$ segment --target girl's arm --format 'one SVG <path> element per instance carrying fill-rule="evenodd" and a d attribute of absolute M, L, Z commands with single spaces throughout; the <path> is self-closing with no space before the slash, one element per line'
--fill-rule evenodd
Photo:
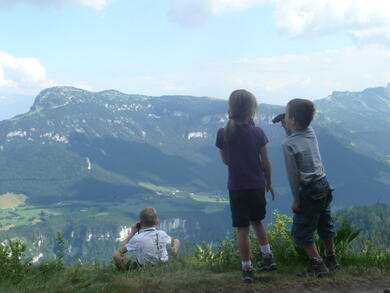
<path fill-rule="evenodd" d="M 220 151 L 221 159 L 225 165 L 228 165 L 228 160 L 227 155 L 221 148 Z"/>
<path fill-rule="evenodd" d="M 268 192 L 270 191 L 272 195 L 272 198 L 274 201 L 275 197 L 275 193 L 272 186 L 271 173 L 271 164 L 268 157 L 268 154 L 266 146 L 263 146 L 260 150 L 260 152 L 262 163 L 264 170 L 265 177 L 266 181 L 266 191 Z"/>

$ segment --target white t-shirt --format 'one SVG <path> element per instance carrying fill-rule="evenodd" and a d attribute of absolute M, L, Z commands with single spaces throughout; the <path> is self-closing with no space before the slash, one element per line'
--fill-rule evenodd
<path fill-rule="evenodd" d="M 138 234 L 134 235 L 132 239 L 125 246 L 128 251 L 134 251 L 136 255 L 137 262 L 142 265 L 146 265 L 155 264 L 159 262 L 168 262 L 168 255 L 167 248 L 171 246 L 171 237 L 167 235 L 167 233 L 161 230 L 157 230 L 154 226 L 149 228 L 141 229 Z"/>

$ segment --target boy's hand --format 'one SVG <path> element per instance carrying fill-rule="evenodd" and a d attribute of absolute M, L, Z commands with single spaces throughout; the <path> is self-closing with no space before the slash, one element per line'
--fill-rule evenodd
<path fill-rule="evenodd" d="M 118 250 L 119 254 L 124 255 L 127 251 L 127 249 L 122 247 L 121 246 Z"/>
<path fill-rule="evenodd" d="M 138 223 L 133 224 L 131 228 L 131 233 L 134 234 L 138 232 L 139 232 L 141 224 L 140 226 L 140 222 L 136 222 Z"/>
<path fill-rule="evenodd" d="M 300 203 L 298 202 L 293 202 L 292 207 L 291 207 L 293 212 L 297 213 L 300 212 Z"/>
<path fill-rule="evenodd" d="M 275 200 L 275 192 L 272 186 L 273 185 L 269 185 L 267 184 L 266 186 L 266 190 L 267 192 L 271 192 L 272 198 L 272 200 Z"/>

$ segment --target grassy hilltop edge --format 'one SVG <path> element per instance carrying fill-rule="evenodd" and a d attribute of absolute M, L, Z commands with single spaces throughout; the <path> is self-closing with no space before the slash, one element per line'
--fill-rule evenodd
<path fill-rule="evenodd" d="M 135 271 L 118 271 L 112 264 L 102 265 L 97 259 L 94 264 L 78 264 L 68 265 L 63 262 L 64 248 L 61 233 L 57 233 L 57 260 L 33 265 L 30 260 L 23 257 L 28 245 L 15 240 L 0 246 L 0 292 L 148 292 L 273 292 L 281 290 L 285 292 L 304 292 L 314 290 L 318 292 L 348 292 L 358 290 L 358 292 L 383 292 L 390 284 L 390 250 L 388 246 L 375 246 L 375 239 L 368 239 L 360 228 L 354 228 L 345 220 L 338 221 L 338 235 L 335 240 L 336 252 L 342 267 L 339 271 L 321 279 L 308 278 L 303 280 L 295 277 L 295 273 L 303 269 L 307 261 L 303 251 L 294 246 L 289 231 L 291 220 L 288 216 L 275 213 L 272 225 L 268 226 L 268 236 L 279 268 L 276 272 L 256 273 L 256 283 L 249 285 L 240 282 L 240 263 L 235 237 L 228 237 L 216 243 L 205 243 L 195 244 L 193 248 L 186 247 L 178 257 L 172 257 L 169 263 L 140 269 Z M 259 251 L 258 245 L 252 245 L 253 262 L 258 261 Z M 354 244 L 358 239 L 359 234 L 365 239 L 363 247 Z M 389 208 L 385 206 L 379 205 L 371 208 L 371 212 Z M 350 214 L 359 216 L 360 208 L 355 208 Z M 323 252 L 323 247 L 318 243 L 319 250 Z M 256 243 L 252 234 L 252 244 Z"/>

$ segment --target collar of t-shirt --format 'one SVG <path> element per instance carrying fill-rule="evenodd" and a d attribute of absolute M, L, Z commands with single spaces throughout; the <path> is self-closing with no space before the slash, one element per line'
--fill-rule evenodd
<path fill-rule="evenodd" d="M 139 233 L 151 231 L 156 231 L 156 227 L 147 227 L 145 228 L 144 228 L 138 231 L 140 232 L 137 233 L 141 234 Z"/>

